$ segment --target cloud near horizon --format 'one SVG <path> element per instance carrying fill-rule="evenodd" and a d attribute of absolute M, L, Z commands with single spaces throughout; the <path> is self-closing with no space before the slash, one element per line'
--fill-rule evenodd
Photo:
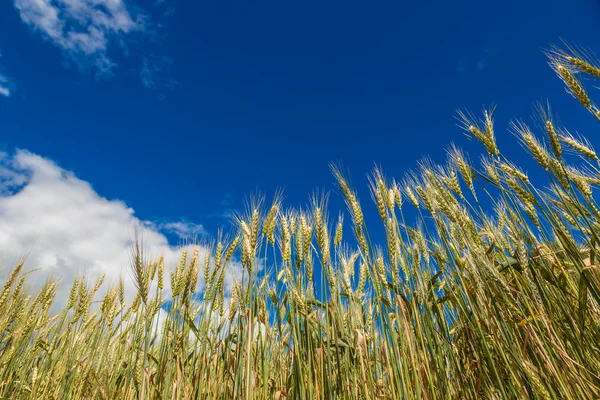
<path fill-rule="evenodd" d="M 58 306 L 63 305 L 68 297 L 69 288 L 74 280 L 83 276 L 92 281 L 105 274 L 106 278 L 104 288 L 117 283 L 120 276 L 124 278 L 127 296 L 130 300 L 135 295 L 135 287 L 131 278 L 130 266 L 131 244 L 136 232 L 143 238 L 144 248 L 152 256 L 165 255 L 167 273 L 179 260 L 181 248 L 170 245 L 162 230 L 188 235 L 204 231 L 201 225 L 182 222 L 156 224 L 139 220 L 131 209 L 123 201 L 107 199 L 96 193 L 90 184 L 78 178 L 72 173 L 63 169 L 50 160 L 24 150 L 17 150 L 14 154 L 0 153 L 0 282 L 5 279 L 14 265 L 25 255 L 27 270 L 38 269 L 29 275 L 27 282 L 38 288 L 48 277 L 58 278 L 61 283 L 56 302 Z M 239 267 L 233 264 L 226 280 L 226 288 L 230 288 Z M 205 285 L 200 275 L 197 290 L 201 291 Z M 207 250 L 200 246 L 202 260 Z M 164 293 L 169 298 L 168 290 Z"/>

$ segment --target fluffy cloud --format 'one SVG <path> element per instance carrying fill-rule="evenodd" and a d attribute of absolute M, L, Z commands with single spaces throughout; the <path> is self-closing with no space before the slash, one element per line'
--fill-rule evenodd
<path fill-rule="evenodd" d="M 107 55 L 107 51 L 110 40 L 118 40 L 125 35 L 144 29 L 144 17 L 141 13 L 134 16 L 123 0 L 13 0 L 22 20 L 40 32 L 74 59 L 79 62 L 83 61 L 92 62 L 100 73 L 109 73 L 114 65 Z"/>
<path fill-rule="evenodd" d="M 132 297 L 135 292 L 130 270 L 131 243 L 136 231 L 143 239 L 144 247 L 150 256 L 164 254 L 168 272 L 179 260 L 181 248 L 172 247 L 158 228 L 170 229 L 188 234 L 201 229 L 201 225 L 187 225 L 183 223 L 173 223 L 167 226 L 152 224 L 140 220 L 134 215 L 134 211 L 121 201 L 103 198 L 86 182 L 47 159 L 23 150 L 19 150 L 13 154 L 0 153 L 0 283 L 4 280 L 12 268 L 25 254 L 27 270 L 38 269 L 30 275 L 28 280 L 35 286 L 41 285 L 48 277 L 57 277 L 62 282 L 57 301 L 59 305 L 67 301 L 69 284 L 84 274 L 91 281 L 105 273 L 108 283 L 115 283 L 123 275 L 128 298 Z M 226 285 L 229 289 L 239 267 L 233 266 L 227 277 Z M 204 283 L 200 275 L 197 290 L 202 290 Z M 201 258 L 207 249 L 201 248 Z"/>

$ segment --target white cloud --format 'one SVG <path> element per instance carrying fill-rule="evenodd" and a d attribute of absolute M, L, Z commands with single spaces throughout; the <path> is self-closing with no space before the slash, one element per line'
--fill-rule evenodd
<path fill-rule="evenodd" d="M 79 62 L 83 60 L 91 61 L 100 73 L 109 73 L 115 64 L 106 56 L 110 41 L 144 28 L 144 16 L 140 14 L 133 16 L 123 0 L 13 0 L 22 20 L 29 25 L 40 32 L 74 59 Z"/>
<path fill-rule="evenodd" d="M 11 95 L 11 90 L 9 86 L 12 86 L 12 82 L 4 75 L 0 72 L 0 95 L 2 95 L 8 97 Z"/>
<path fill-rule="evenodd" d="M 204 235 L 207 233 L 202 224 L 196 224 L 189 222 L 181 221 L 176 222 L 167 222 L 158 224 L 158 228 L 162 231 L 176 235 L 180 239 L 192 240 L 196 239 L 200 236 Z"/>
<path fill-rule="evenodd" d="M 12 82 L 5 75 L 0 72 L 0 95 L 2 95 L 6 97 L 9 97 L 11 93 L 11 88 L 8 86 L 12 86 Z M 2 57 L 2 52 L 0 49 L 0 57 Z"/>
<path fill-rule="evenodd" d="M 168 282 L 168 271 L 178 262 L 181 249 L 169 245 L 167 238 L 150 224 L 139 220 L 132 209 L 120 200 L 109 200 L 101 196 L 86 182 L 47 159 L 23 150 L 19 150 L 12 155 L 0 152 L 0 283 L 4 280 L 17 261 L 26 254 L 26 269 L 40 269 L 29 275 L 28 281 L 36 286 L 41 285 L 47 277 L 53 276 L 60 279 L 63 285 L 56 300 L 59 305 L 66 301 L 70 284 L 84 273 L 91 281 L 105 273 L 108 283 L 116 283 L 120 276 L 124 277 L 127 297 L 131 298 L 135 292 L 130 270 L 131 241 L 136 229 L 143 239 L 145 249 L 152 255 L 164 254 L 166 261 L 165 282 Z M 200 225 L 175 224 L 162 227 L 187 232 L 201 229 Z M 234 265 L 226 281 L 226 286 L 230 289 L 234 273 L 240 269 Z M 200 275 L 197 291 L 205 287 Z M 201 248 L 202 260 L 206 249 Z"/>

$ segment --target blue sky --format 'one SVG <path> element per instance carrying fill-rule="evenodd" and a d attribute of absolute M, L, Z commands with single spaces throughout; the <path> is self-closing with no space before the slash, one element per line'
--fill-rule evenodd
<path fill-rule="evenodd" d="M 81 182 L 88 182 L 99 199 L 117 199 L 135 211 L 136 218 L 165 225 L 184 222 L 210 233 L 227 222 L 222 215 L 242 207 L 245 196 L 258 190 L 272 196 L 277 188 L 284 188 L 288 204 L 303 205 L 314 188 L 334 189 L 328 163 L 340 160 L 349 170 L 364 200 L 368 201 L 365 175 L 377 162 L 389 176 L 400 178 L 425 155 L 441 161 L 451 141 L 477 155 L 481 148 L 462 135 L 455 118 L 457 109 L 481 110 L 485 106 L 496 105 L 497 137 L 505 151 L 522 154 L 506 130 L 510 118 L 530 118 L 534 102 L 549 99 L 563 122 L 585 132 L 591 119 L 566 92 L 547 64 L 542 49 L 565 40 L 598 52 L 600 4 L 597 0 L 541 1 L 315 2 L 264 2 L 156 0 L 14 0 L 0 2 L 0 148 L 12 172 L 28 170 L 20 188 L 37 172 L 60 167 L 60 171 L 72 171 Z M 20 155 L 20 167 L 15 167 L 16 148 L 28 151 Z"/>
<path fill-rule="evenodd" d="M 529 117 L 534 101 L 550 98 L 562 117 L 576 107 L 548 68 L 541 50 L 564 39 L 592 49 L 600 32 L 600 5 L 593 0 L 484 2 L 478 1 L 382 2 L 196 2 L 172 0 L 122 3 L 132 19 L 144 19 L 142 28 L 106 34 L 106 49 L 91 55 L 65 49 L 33 23 L 28 23 L 16 6 L 24 0 L 0 4 L 0 71 L 15 84 L 10 97 L 0 97 L 1 145 L 6 151 L 21 147 L 54 160 L 94 186 L 102 195 L 123 200 L 145 218 L 185 218 L 212 226 L 219 223 L 206 217 L 240 205 L 244 195 L 258 189 L 270 193 L 283 186 L 290 202 L 303 202 L 314 187 L 332 186 L 327 164 L 340 159 L 349 168 L 356 183 L 364 184 L 363 176 L 377 161 L 389 175 L 399 176 L 426 153 L 438 159 L 451 141 L 469 147 L 455 122 L 456 109 L 476 110 L 495 103 L 500 128 L 512 117 Z M 105 75 L 96 65 L 102 56 L 116 65 Z M 67 21 L 66 29 L 85 31 L 88 25 Z M 51 1 L 60 12 L 67 8 L 58 1 Z"/>

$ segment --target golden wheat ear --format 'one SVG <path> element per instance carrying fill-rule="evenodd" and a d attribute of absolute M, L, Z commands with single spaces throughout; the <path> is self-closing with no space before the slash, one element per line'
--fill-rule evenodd
<path fill-rule="evenodd" d="M 483 114 L 483 119 L 478 119 L 471 113 L 459 111 L 458 116 L 460 121 L 460 125 L 465 132 L 470 134 L 480 141 L 485 147 L 490 156 L 499 154 L 496 142 L 493 117 L 494 108 L 490 108 L 489 110 L 484 109 Z"/>
<path fill-rule="evenodd" d="M 596 60 L 593 60 L 597 57 L 591 51 L 576 47 L 565 42 L 563 48 L 554 46 L 552 50 L 546 53 L 550 56 L 562 60 L 565 64 L 569 64 L 577 70 L 588 75 L 596 78 L 600 78 L 600 69 Z"/>
<path fill-rule="evenodd" d="M 573 135 L 567 131 L 561 132 L 560 139 L 561 141 L 566 144 L 573 150 L 577 153 L 586 157 L 592 160 L 598 160 L 597 154 L 593 149 L 588 141 L 583 138 L 577 138 Z"/>
<path fill-rule="evenodd" d="M 566 51 L 560 48 L 556 47 L 552 50 L 546 52 L 551 67 L 566 85 L 567 91 L 571 94 L 600 121 L 600 110 L 591 100 L 580 81 L 576 76 L 578 73 L 582 73 L 595 78 L 600 78 L 600 69 L 596 65 L 589 61 L 589 57 L 579 55 L 572 47 L 568 47 L 569 51 Z"/>

